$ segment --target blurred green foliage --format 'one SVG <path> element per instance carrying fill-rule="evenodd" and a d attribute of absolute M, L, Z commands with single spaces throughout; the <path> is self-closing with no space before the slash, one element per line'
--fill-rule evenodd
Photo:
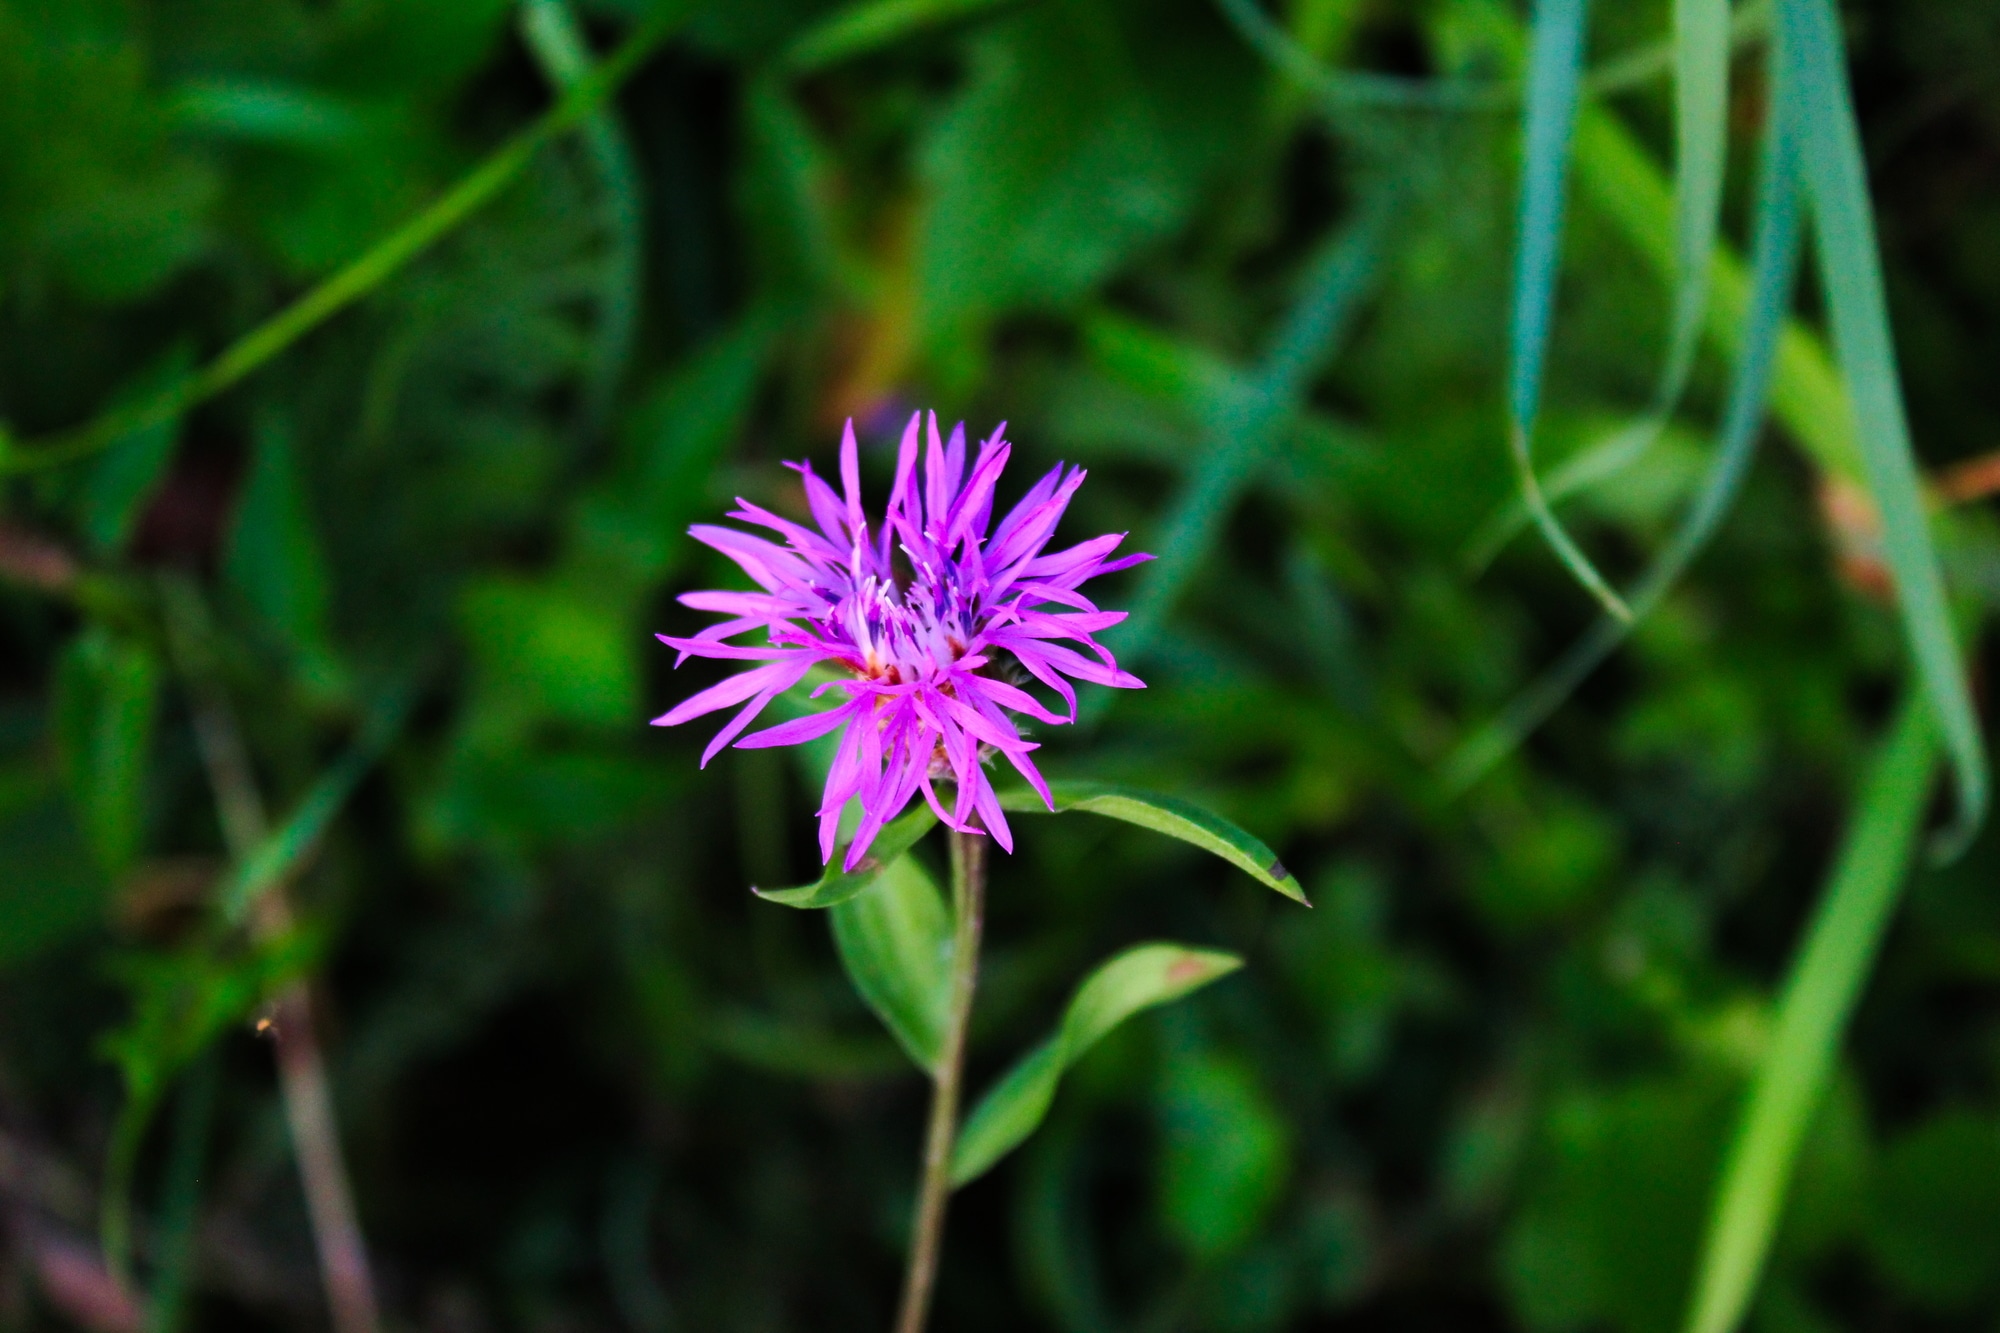
<path fill-rule="evenodd" d="M 1192 848 L 1106 818 L 1020 819 L 1018 854 L 996 859 L 971 1085 L 1019 1076 L 1040 1132 L 956 1199 L 936 1326 L 1076 1332 L 1437 1327 L 1652 1333 L 1681 1327 L 1721 1164 L 1779 1018 L 1778 997 L 1909 667 L 1861 477 L 1818 311 L 1867 301 L 1803 278 L 1802 323 L 1780 347 L 1768 442 L 1705 554 L 1562 709 L 1464 792 L 1440 780 L 1448 758 L 1586 630 L 1597 607 L 1532 533 L 1467 566 L 1518 514 L 1506 400 L 1527 11 L 1492 0 L 1289 0 L 1262 12 L 1330 82 L 1307 82 L 1210 0 L 748 0 L 661 10 L 628 0 L 0 0 L 0 1011 L 0 1324 L 37 1330 L 90 1322 L 51 1254 L 90 1254 L 107 1154 L 132 1139 L 135 1269 L 184 1328 L 321 1328 L 327 1316 L 257 1004 L 279 981 L 311 974 L 358 1206 L 392 1326 L 456 1331 L 853 1329 L 887 1323 L 913 1180 L 924 1087 L 895 1045 L 926 1049 L 929 995 L 850 987 L 840 961 L 936 944 L 933 847 L 903 864 L 902 905 L 859 898 L 834 925 L 747 892 L 817 877 L 807 768 L 773 752 L 729 752 L 698 772 L 701 737 L 643 723 L 711 679 L 650 640 L 696 623 L 672 595 L 735 577 L 683 531 L 738 496 L 796 509 L 787 458 L 824 458 L 852 414 L 873 488 L 911 406 L 1009 428 L 1027 462 L 1089 465 L 1069 532 L 1123 530 L 1163 557 L 1105 595 L 1140 612 L 1116 646 L 1148 684 L 1041 738 L 1052 774 L 1185 795 L 1256 833 L 1297 872 L 1310 913 Z M 1990 832 L 1954 865 L 1915 872 L 1800 1150 L 1752 1328 L 1990 1328 L 2000 1306 L 2000 843 Z M 1886 293 L 1918 459 L 1932 479 L 1999 442 L 2000 18 L 1978 0 L 1844 8 Z M 1594 11 L 1535 449 L 1546 476 L 1655 407 L 1673 319 L 1671 4 Z M 230 389 L 57 469 L 16 469 L 14 451 L 159 394 L 442 197 L 651 14 L 677 26 L 603 111 L 541 150 L 491 202 Z M 1668 544 L 1710 463 L 1744 296 L 1730 269 L 1672 424 L 1622 472 L 1554 499 L 1563 526 L 1623 588 Z M 202 738 L 204 690 L 230 702 L 302 924 L 251 943 L 217 916 L 234 866 Z M 1242 969 L 1155 1014 L 1138 986 L 1053 1087 L 1078 979 L 1140 941 L 1166 938 L 1244 958 Z M 1731 74 L 1723 240 L 1746 251 L 1768 72 L 1764 21 L 1740 23 Z M 2000 528 L 1966 501 L 1932 530 L 1959 633 L 1976 658 L 2000 590 Z M 174 588 L 192 589 L 207 624 L 198 661 L 174 632 Z"/>

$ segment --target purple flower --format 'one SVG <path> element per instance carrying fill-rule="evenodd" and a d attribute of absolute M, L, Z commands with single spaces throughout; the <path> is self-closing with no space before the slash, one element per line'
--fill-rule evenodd
<path fill-rule="evenodd" d="M 1076 718 L 1075 680 L 1129 688 L 1144 687 L 1091 636 L 1125 619 L 1125 613 L 1101 611 L 1075 589 L 1089 578 L 1150 559 L 1144 554 L 1110 558 L 1125 534 L 1103 535 L 1054 554 L 1042 554 L 1085 471 L 1057 465 L 995 526 L 991 524 L 995 487 L 1011 453 L 1002 426 L 981 446 L 968 476 L 963 423 L 943 444 L 932 412 L 922 468 L 918 466 L 919 415 L 905 428 L 885 521 L 873 535 L 861 506 L 856 442 L 850 420 L 840 446 L 841 495 L 803 463 L 797 465 L 817 531 L 740 500 L 732 517 L 777 532 L 785 545 L 727 528 L 697 524 L 690 533 L 739 564 L 761 591 L 688 593 L 681 603 L 730 617 L 690 638 L 656 637 L 688 656 L 761 663 L 686 700 L 653 722 L 670 727 L 733 704 L 746 704 L 707 746 L 702 765 L 728 744 L 751 748 L 801 743 L 844 729 L 819 809 L 822 858 L 830 861 L 841 810 L 858 796 L 863 814 L 843 867 L 853 870 L 881 828 L 920 791 L 942 822 L 958 830 L 989 833 L 1010 852 L 1011 834 L 981 759 L 1003 754 L 1047 803 L 1049 793 L 1009 713 L 1056 725 Z M 823 663 L 851 674 L 819 687 L 845 695 L 835 708 L 738 738 L 770 701 Z M 1052 712 L 1018 684 L 1028 676 L 1052 689 L 1068 707 L 1068 717 Z M 947 811 L 933 784 L 949 777 L 956 787 L 953 809 Z M 761 628 L 767 643 L 739 646 L 726 640 Z"/>

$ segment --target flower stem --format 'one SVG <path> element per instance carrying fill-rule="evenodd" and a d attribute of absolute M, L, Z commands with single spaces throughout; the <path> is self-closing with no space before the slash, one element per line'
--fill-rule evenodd
<path fill-rule="evenodd" d="M 934 1086 L 902 1305 L 895 1327 L 897 1333 L 922 1333 L 929 1310 L 942 1241 L 970 1018 L 976 985 L 984 903 L 986 836 L 955 831 L 950 832 L 952 891 L 955 924 L 946 1030 L 936 1069 L 932 1070 Z"/>

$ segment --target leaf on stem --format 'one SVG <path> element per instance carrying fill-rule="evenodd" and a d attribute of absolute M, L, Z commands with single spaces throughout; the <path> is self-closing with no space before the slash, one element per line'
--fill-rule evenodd
<path fill-rule="evenodd" d="M 1261 883 L 1302 904 L 1311 906 L 1299 884 L 1266 844 L 1230 821 L 1182 799 L 1114 784 L 1083 780 L 1050 782 L 1056 813 L 1080 810 L 1131 823 L 1195 845 L 1239 867 Z M 1010 812 L 1047 813 L 1048 809 L 1034 792 L 1019 788 L 1000 793 L 1002 808 Z"/>
<path fill-rule="evenodd" d="M 812 885 L 770 890 L 753 887 L 751 891 L 763 900 L 800 909 L 830 908 L 850 900 L 865 891 L 880 873 L 899 859 L 926 834 L 937 819 L 927 805 L 920 805 L 882 828 L 869 850 L 869 854 L 853 873 L 840 870 L 845 850 L 838 848 L 821 879 Z"/>
<path fill-rule="evenodd" d="M 1058 1031 L 1015 1064 L 978 1102 L 961 1129 L 953 1159 L 952 1182 L 955 1187 L 976 1179 L 1031 1134 L 1049 1112 L 1061 1074 L 1113 1029 L 1137 1012 L 1176 1000 L 1242 967 L 1239 956 L 1166 942 L 1136 945 L 1100 966 L 1077 988 Z"/>
<path fill-rule="evenodd" d="M 951 913 L 934 881 L 914 858 L 902 856 L 874 875 L 864 890 L 832 907 L 832 927 L 840 959 L 858 992 L 918 1066 L 935 1077 L 947 1029 L 953 941 Z"/>

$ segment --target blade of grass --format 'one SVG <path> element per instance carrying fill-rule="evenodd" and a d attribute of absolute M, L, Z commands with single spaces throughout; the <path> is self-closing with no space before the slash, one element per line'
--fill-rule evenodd
<path fill-rule="evenodd" d="M 1843 375 L 1847 384 L 1866 482 L 1881 519 L 1884 556 L 1892 573 L 1909 645 L 1952 757 L 1957 797 L 1956 818 L 1934 850 L 1947 858 L 1963 850 L 1983 822 L 1988 798 L 1985 749 L 1966 683 L 1935 548 L 1930 540 L 1891 336 L 1861 145 L 1848 89 L 1837 16 L 1829 0 L 1781 0 L 1777 41 L 1802 101 L 1800 156 L 1802 181 L 1815 221 L 1821 279 Z"/>
<path fill-rule="evenodd" d="M 336 314 L 369 293 L 433 245 L 509 185 L 545 145 L 585 120 L 634 72 L 685 16 L 686 5 L 667 3 L 641 24 L 616 53 L 575 85 L 539 119 L 497 149 L 440 198 L 346 266 L 234 342 L 197 373 L 130 407 L 112 410 L 73 430 L 43 441 L 14 441 L 0 431 L 0 475 L 55 467 L 87 457 L 123 437 L 167 421 L 236 384 Z"/>
<path fill-rule="evenodd" d="M 1567 178 L 1579 94 L 1587 0 L 1540 0 L 1536 7 L 1527 74 L 1523 184 L 1519 217 L 1509 372 L 1510 450 L 1524 503 L 1539 530 L 1572 575 L 1615 617 L 1630 619 L 1626 605 L 1557 520 L 1540 489 L 1533 463 L 1532 445 L 1552 321 L 1554 292 L 1559 272 Z"/>
<path fill-rule="evenodd" d="M 1775 1231 L 1798 1152 L 1827 1085 L 1843 1032 L 1858 1002 L 1906 877 L 1936 764 L 1936 735 L 1920 689 L 1906 699 L 1861 795 L 1857 814 L 1780 997 L 1775 1026 L 1722 1170 L 1701 1254 L 1686 1328 L 1689 1333 L 1732 1333 L 1752 1298 Z"/>
<path fill-rule="evenodd" d="M 1673 297 L 1668 349 L 1651 406 L 1640 418 L 1560 465 L 1541 486 L 1543 498 L 1550 504 L 1616 474 L 1645 454 L 1659 438 L 1680 403 L 1701 336 L 1718 228 L 1727 145 L 1727 98 L 1731 29 L 1727 0 L 1676 0 L 1671 62 L 1675 77 L 1677 168 L 1674 202 Z M 1469 542 L 1467 564 L 1475 571 L 1482 569 L 1532 516 L 1523 498 L 1508 502 Z"/>
<path fill-rule="evenodd" d="M 1790 304 L 1798 257 L 1801 217 L 1794 169 L 1798 111 L 1795 91 L 1773 59 L 1772 92 L 1755 208 L 1751 292 L 1732 388 L 1714 456 L 1695 501 L 1680 526 L 1630 593 L 1631 623 L 1603 616 L 1559 661 L 1454 753 L 1443 769 L 1442 782 L 1455 795 L 1477 782 L 1562 704 L 1584 679 L 1629 635 L 1635 623 L 1649 614 L 1700 552 L 1729 509 L 1752 460 L 1765 416 L 1785 313 Z"/>

